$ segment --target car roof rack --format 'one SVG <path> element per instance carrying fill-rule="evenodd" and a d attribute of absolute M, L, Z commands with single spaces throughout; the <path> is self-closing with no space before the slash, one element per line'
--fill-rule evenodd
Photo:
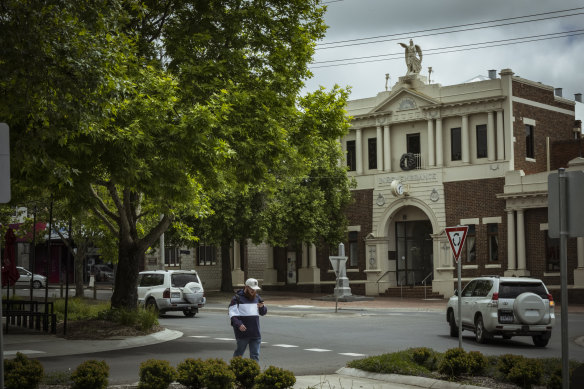
<path fill-rule="evenodd" d="M 481 275 L 481 277 L 487 277 L 496 278 L 500 278 L 500 275 Z"/>

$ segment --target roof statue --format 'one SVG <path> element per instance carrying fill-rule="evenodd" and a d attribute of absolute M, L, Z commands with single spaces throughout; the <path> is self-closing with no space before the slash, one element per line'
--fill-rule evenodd
<path fill-rule="evenodd" d="M 405 59 L 408 70 L 406 75 L 419 74 L 422 68 L 421 64 L 422 60 L 422 51 L 419 45 L 414 45 L 413 41 L 414 40 L 410 39 L 409 45 L 402 43 L 398 44 L 405 48 Z"/>

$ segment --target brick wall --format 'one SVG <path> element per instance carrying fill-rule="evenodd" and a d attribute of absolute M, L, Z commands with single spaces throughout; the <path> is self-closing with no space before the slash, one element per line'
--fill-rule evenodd
<path fill-rule="evenodd" d="M 462 277 L 474 277 L 486 274 L 503 275 L 507 262 L 507 220 L 505 210 L 505 201 L 497 198 L 496 194 L 503 193 L 504 183 L 504 178 L 492 178 L 494 179 L 474 180 L 444 183 L 446 222 L 449 227 L 459 225 L 460 219 L 479 218 L 480 224 L 475 225 L 476 233 L 476 261 L 467 263 L 466 252 L 466 242 L 461 258 L 463 265 L 477 265 L 478 269 L 463 269 Z M 501 221 L 498 225 L 498 262 L 490 262 L 488 256 L 487 224 L 482 223 L 482 218 L 501 216 Z M 501 268 L 485 268 L 486 264 L 500 264 Z"/>
<path fill-rule="evenodd" d="M 574 123 L 574 115 L 557 112 L 530 105 L 513 102 L 513 133 L 516 139 L 514 143 L 515 169 L 521 169 L 527 174 L 547 171 L 547 159 L 546 138 L 550 138 L 551 142 L 573 138 L 572 130 Z M 574 106 L 569 104 L 555 101 L 554 92 L 550 89 L 538 87 L 514 81 L 512 87 L 514 96 L 574 112 Z M 526 161 L 526 147 L 524 118 L 535 120 L 534 137 L 534 147 L 535 161 Z"/>
<path fill-rule="evenodd" d="M 565 140 L 553 142 L 551 146 L 551 165 L 550 169 L 554 171 L 562 167 L 567 168 L 569 161 L 577 157 L 584 157 L 584 140 L 580 139 L 576 140 L 572 139 L 570 140 Z"/>

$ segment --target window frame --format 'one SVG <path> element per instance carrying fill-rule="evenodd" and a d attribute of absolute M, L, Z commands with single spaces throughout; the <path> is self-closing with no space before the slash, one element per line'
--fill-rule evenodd
<path fill-rule="evenodd" d="M 462 161 L 462 131 L 461 127 L 455 127 L 450 129 L 451 131 L 450 135 L 451 151 L 451 161 Z M 455 148 L 458 153 L 459 154 L 455 154 Z"/>
<path fill-rule="evenodd" d="M 349 258 L 347 266 L 356 267 L 359 265 L 359 243 L 358 239 L 359 231 L 348 231 L 348 250 Z"/>
<path fill-rule="evenodd" d="M 349 172 L 350 171 L 356 171 L 356 141 L 354 140 L 347 140 L 346 143 L 346 160 Z"/>
<path fill-rule="evenodd" d="M 217 264 L 217 259 L 216 252 L 217 254 L 216 246 L 210 244 L 206 244 L 203 241 L 197 248 L 197 266 L 213 266 Z M 204 255 L 200 255 L 203 251 Z M 208 253 L 209 249 L 212 252 Z"/>
<path fill-rule="evenodd" d="M 465 263 L 476 263 L 476 226 L 473 224 L 469 224 L 463 248 L 465 252 Z"/>
<path fill-rule="evenodd" d="M 170 267 L 180 267 L 180 259 L 179 248 L 175 246 L 165 246 L 165 252 L 164 265 Z"/>
<path fill-rule="evenodd" d="M 377 169 L 377 138 L 368 138 L 368 169 L 370 170 Z"/>
<path fill-rule="evenodd" d="M 477 159 L 488 158 L 488 149 L 487 128 L 487 124 L 481 124 L 480 125 L 476 125 L 475 129 L 476 143 L 476 155 Z"/>
<path fill-rule="evenodd" d="M 535 126 L 529 124 L 525 124 L 525 138 L 526 150 L 525 148 L 526 158 L 536 159 L 535 158 L 535 142 L 534 138 L 535 134 Z"/>
<path fill-rule="evenodd" d="M 545 266 L 546 272 L 560 272 L 560 238 L 553 238 L 549 237 L 548 231 L 544 231 L 545 235 Z"/>
<path fill-rule="evenodd" d="M 499 246 L 499 228 L 498 223 L 487 223 L 487 244 L 488 248 L 489 262 L 499 262 L 499 252 L 498 254 Z M 497 248 L 493 252 L 493 239 Z"/>

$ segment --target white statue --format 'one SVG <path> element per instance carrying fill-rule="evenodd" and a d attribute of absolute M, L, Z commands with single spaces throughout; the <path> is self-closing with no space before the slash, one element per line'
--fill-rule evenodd
<path fill-rule="evenodd" d="M 422 51 L 419 45 L 414 45 L 413 41 L 411 38 L 409 45 L 402 43 L 398 44 L 405 48 L 405 59 L 408 70 L 406 75 L 415 74 L 419 74 L 422 68 L 421 64 L 422 60 Z"/>

